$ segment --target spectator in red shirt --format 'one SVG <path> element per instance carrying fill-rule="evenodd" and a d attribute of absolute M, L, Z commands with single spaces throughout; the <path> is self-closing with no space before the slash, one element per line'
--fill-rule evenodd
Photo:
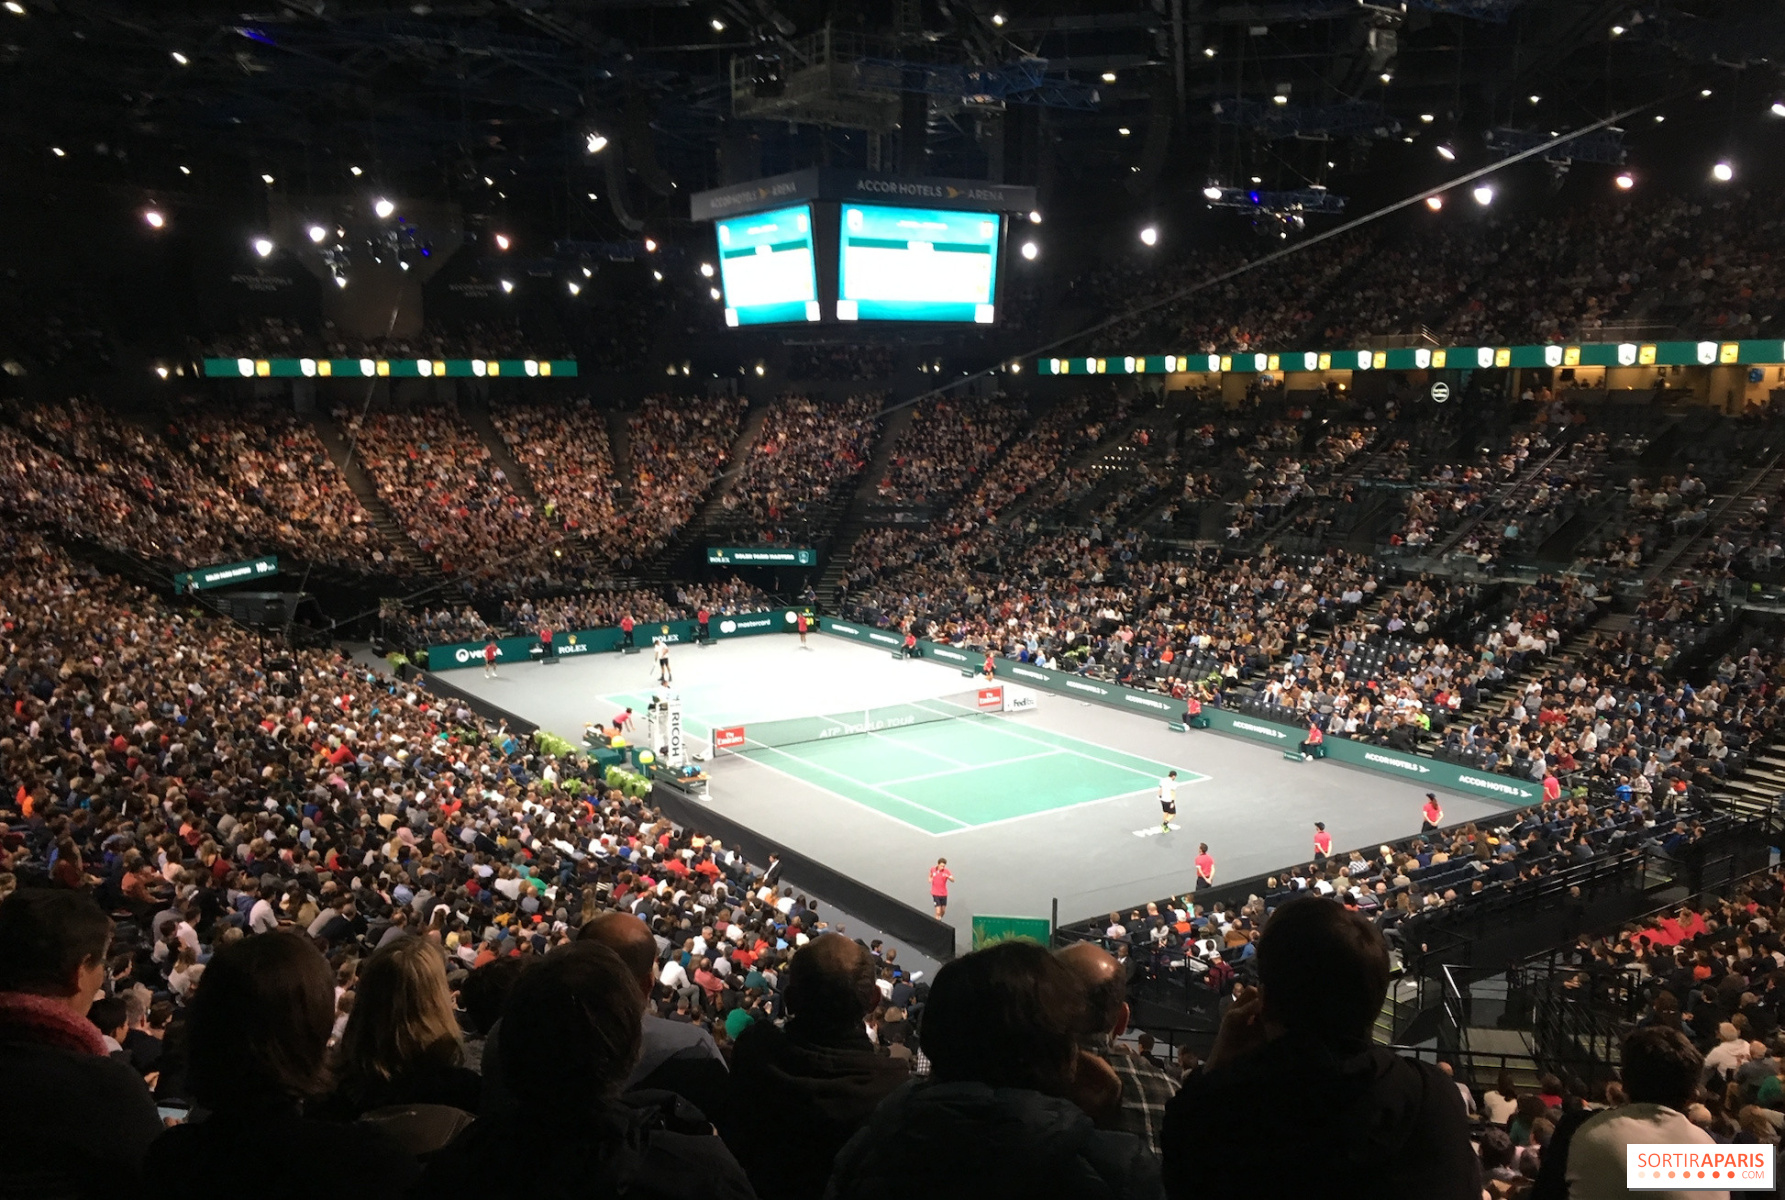
<path fill-rule="evenodd" d="M 1195 860 L 1196 880 L 1195 887 L 1197 891 L 1213 885 L 1214 861 L 1209 852 L 1209 847 L 1207 843 L 1200 843 L 1198 855 Z"/>
<path fill-rule="evenodd" d="M 1315 822 L 1316 831 L 1313 839 L 1316 862 L 1324 862 L 1330 853 L 1332 840 L 1323 822 Z"/>
<path fill-rule="evenodd" d="M 1422 810 L 1422 822 L 1421 833 L 1433 832 L 1439 828 L 1443 819 L 1443 811 L 1434 793 L 1427 793 L 1426 802 Z"/>

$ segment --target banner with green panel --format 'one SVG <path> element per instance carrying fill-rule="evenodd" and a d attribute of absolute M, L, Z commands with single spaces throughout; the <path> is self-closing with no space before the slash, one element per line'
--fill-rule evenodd
<path fill-rule="evenodd" d="M 251 560 L 196 568 L 190 571 L 176 573 L 172 578 L 176 591 L 183 592 L 227 586 L 275 576 L 279 572 L 277 556 L 267 555 Z"/>
<path fill-rule="evenodd" d="M 710 636 L 715 640 L 795 629 L 800 609 L 786 608 L 711 617 Z M 554 634 L 554 645 L 559 658 L 614 651 L 622 645 L 623 635 L 616 626 Z M 431 646 L 426 652 L 428 669 L 437 671 L 482 665 L 485 642 L 463 642 Z M 633 642 L 643 648 L 660 636 L 670 645 L 690 643 L 696 639 L 697 623 L 691 620 L 637 624 Z M 536 636 L 498 638 L 498 663 L 530 661 L 539 643 Z"/>
<path fill-rule="evenodd" d="M 201 369 L 206 378 L 546 378 L 577 377 L 577 361 L 565 359 L 375 359 L 253 358 L 204 358 Z"/>
<path fill-rule="evenodd" d="M 707 547 L 707 562 L 712 565 L 765 565 L 810 567 L 816 565 L 816 551 L 810 547 L 774 546 L 740 547 L 715 547 Z"/>
<path fill-rule="evenodd" d="M 1030 940 L 1044 946 L 1049 944 L 1052 932 L 1050 919 L 989 915 L 974 915 L 971 919 L 971 946 L 975 951 L 1000 942 L 1022 939 Z"/>
<path fill-rule="evenodd" d="M 1387 349 L 1257 352 L 1218 354 L 1119 355 L 1037 359 L 1036 370 L 1043 375 L 1144 374 L 1188 372 L 1278 373 L 1341 370 L 1441 370 L 1448 369 L 1772 365 L 1785 363 L 1785 340 L 1771 339 L 1730 341 L 1678 341 L 1488 346 L 1418 347 Z"/>
<path fill-rule="evenodd" d="M 1372 744 L 1333 737 L 1324 742 L 1329 759 L 1463 795 L 1483 796 L 1517 805 L 1536 803 L 1542 799 L 1542 787 L 1534 782 L 1386 749 Z M 994 677 L 1172 721 L 1183 715 L 1184 702 L 1167 696 L 1008 659 L 994 659 Z M 1306 730 L 1215 707 L 1204 708 L 1213 730 L 1285 748 L 1296 748 L 1306 735 Z M 898 634 L 868 626 L 821 617 L 820 630 L 840 637 L 898 648 L 904 641 Z M 919 642 L 924 657 L 975 671 L 983 667 L 984 655 L 924 640 Z"/>

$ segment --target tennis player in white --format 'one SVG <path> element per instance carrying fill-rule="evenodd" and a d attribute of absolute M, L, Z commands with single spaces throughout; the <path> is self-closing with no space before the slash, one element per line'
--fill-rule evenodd
<path fill-rule="evenodd" d="M 669 662 L 669 650 L 666 640 L 660 636 L 655 639 L 654 650 L 658 675 L 658 682 L 663 685 L 671 683 L 673 678 Z"/>
<path fill-rule="evenodd" d="M 1168 772 L 1167 776 L 1159 781 L 1158 795 L 1162 810 L 1161 833 L 1169 832 L 1172 818 L 1176 815 L 1177 773 L 1175 769 Z"/>

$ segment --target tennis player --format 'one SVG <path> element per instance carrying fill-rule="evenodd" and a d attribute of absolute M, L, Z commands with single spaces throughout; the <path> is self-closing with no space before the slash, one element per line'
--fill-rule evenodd
<path fill-rule="evenodd" d="M 654 639 L 654 651 L 658 673 L 658 682 L 662 685 L 667 685 L 672 682 L 673 677 L 669 661 L 669 648 L 667 642 L 661 635 Z"/>
<path fill-rule="evenodd" d="M 935 915 L 938 920 L 943 919 L 948 902 L 948 886 L 955 878 L 947 866 L 947 858 L 939 858 L 936 865 L 929 871 L 931 896 L 935 911 Z"/>
<path fill-rule="evenodd" d="M 1172 818 L 1176 816 L 1177 774 L 1176 770 L 1172 770 L 1159 782 L 1158 795 L 1162 810 L 1161 833 L 1169 832 Z"/>
<path fill-rule="evenodd" d="M 797 615 L 797 629 L 801 649 L 810 649 L 807 639 L 809 628 L 809 622 L 806 614 L 802 612 Z"/>

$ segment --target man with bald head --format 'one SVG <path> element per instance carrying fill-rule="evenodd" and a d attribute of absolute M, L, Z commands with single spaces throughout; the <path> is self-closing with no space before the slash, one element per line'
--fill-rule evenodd
<path fill-rule="evenodd" d="M 691 1102 L 713 1121 L 720 1121 L 728 1090 L 726 1068 L 722 1056 L 711 1035 L 697 1024 L 669 1021 L 655 1015 L 649 1002 L 655 982 L 658 947 L 647 923 L 627 913 L 611 912 L 594 917 L 578 931 L 577 941 L 595 941 L 612 948 L 634 976 L 647 1002 L 643 1020 L 644 1034 L 640 1057 L 625 1085 L 627 1091 L 660 1089 L 675 1092 Z"/>
<path fill-rule="evenodd" d="M 1080 1047 L 1108 1063 L 1122 1083 L 1121 1106 L 1110 1121 L 1099 1121 L 1099 1127 L 1135 1134 L 1150 1152 L 1158 1156 L 1165 1108 L 1178 1089 L 1176 1083 L 1156 1064 L 1116 1041 L 1128 1028 L 1131 1008 L 1126 1001 L 1126 975 L 1117 959 L 1093 943 L 1081 942 L 1060 950 L 1057 956 L 1074 974 L 1086 990 L 1085 1024 L 1080 1033 Z"/>
<path fill-rule="evenodd" d="M 838 934 L 823 934 L 796 951 L 783 975 L 783 999 L 788 1016 L 783 1026 L 758 1021 L 743 1031 L 734 1046 L 726 1124 L 720 1128 L 760 1194 L 784 1200 L 817 1200 L 823 1194 L 835 1156 L 885 1097 L 909 1078 L 905 1062 L 879 1054 L 866 1032 L 865 1018 L 881 1004 L 874 957 L 857 942 Z"/>

